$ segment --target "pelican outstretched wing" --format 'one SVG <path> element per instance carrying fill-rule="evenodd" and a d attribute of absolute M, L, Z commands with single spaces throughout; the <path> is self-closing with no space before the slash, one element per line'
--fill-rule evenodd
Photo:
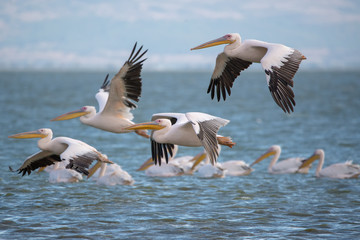
<path fill-rule="evenodd" d="M 143 62 L 147 59 L 142 59 L 147 50 L 141 52 L 143 47 L 141 46 L 137 51 L 136 48 L 137 44 L 135 44 L 133 49 L 128 60 L 124 64 L 117 74 L 112 78 L 110 85 L 109 93 L 109 97 L 102 114 L 112 114 L 116 113 L 121 115 L 125 115 L 126 118 L 132 118 L 132 114 L 128 111 L 138 106 L 132 101 L 138 102 L 141 95 L 142 85 L 141 73 Z"/>

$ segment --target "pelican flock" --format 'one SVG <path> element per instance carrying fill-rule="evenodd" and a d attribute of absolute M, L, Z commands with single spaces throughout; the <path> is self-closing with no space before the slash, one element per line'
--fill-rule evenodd
<path fill-rule="evenodd" d="M 278 106 L 282 108 L 284 112 L 290 112 L 294 110 L 295 103 L 293 90 L 290 88 L 294 86 L 293 78 L 298 69 L 300 64 L 306 57 L 297 50 L 281 44 L 269 43 L 257 40 L 246 40 L 242 42 L 239 33 L 231 33 L 211 41 L 205 43 L 191 49 L 194 50 L 210 47 L 222 44 L 226 44 L 224 51 L 217 56 L 216 64 L 207 92 L 211 94 L 211 98 L 215 97 L 215 91 L 219 102 L 222 97 L 225 101 L 226 97 L 226 93 L 230 96 L 233 83 L 243 70 L 247 69 L 253 62 L 261 63 L 266 75 L 267 84 L 273 98 Z"/>
<path fill-rule="evenodd" d="M 131 111 L 137 107 L 136 103 L 140 100 L 142 89 L 142 80 L 141 73 L 147 51 L 135 43 L 128 58 L 120 69 L 110 81 L 108 73 L 95 96 L 98 103 L 98 113 L 94 106 L 84 106 L 77 110 L 66 113 L 52 119 L 52 121 L 68 120 L 79 117 L 81 123 L 104 131 L 116 133 L 126 133 L 133 132 L 145 138 L 150 138 L 151 148 L 151 157 L 140 166 L 139 171 L 144 170 L 147 176 L 156 176 L 165 177 L 195 174 L 200 177 L 209 178 L 221 178 L 227 175 L 234 176 L 240 176 L 249 175 L 253 170 L 252 166 L 273 155 L 268 168 L 268 173 L 308 173 L 312 163 L 319 158 L 319 163 L 315 173 L 316 177 L 345 178 L 357 178 L 360 174 L 360 166 L 349 162 L 335 164 L 323 169 L 325 151 L 318 149 L 309 159 L 295 158 L 278 161 L 282 148 L 276 144 L 271 147 L 250 165 L 241 160 L 218 161 L 222 144 L 231 148 L 235 145 L 231 137 L 219 135 L 220 129 L 230 123 L 228 119 L 201 112 L 194 112 L 178 113 L 174 112 L 153 114 L 150 122 L 136 123 L 132 121 L 134 117 Z M 232 33 L 190 49 L 202 49 L 222 44 L 226 44 L 224 51 L 217 56 L 216 63 L 207 92 L 211 94 L 212 99 L 216 96 L 217 100 L 226 100 L 227 95 L 231 96 L 231 89 L 236 78 L 254 62 L 261 63 L 271 95 L 277 105 L 286 113 L 293 113 L 295 104 L 294 83 L 293 79 L 301 63 L 306 57 L 298 50 L 281 44 L 269 43 L 257 40 L 248 40 L 242 41 L 239 33 Z M 40 151 L 28 157 L 16 171 L 23 176 L 37 169 L 41 171 L 45 169 L 49 174 L 49 182 L 76 182 L 83 181 L 83 175 L 103 185 L 131 185 L 135 182 L 131 175 L 117 164 L 109 160 L 107 156 L 84 142 L 68 137 L 54 137 L 51 128 L 42 128 L 35 131 L 19 133 L 8 137 L 18 139 L 39 138 L 38 143 Z M 194 156 L 175 157 L 179 146 L 203 148 L 201 152 Z M 150 136 L 146 130 L 151 130 Z"/>

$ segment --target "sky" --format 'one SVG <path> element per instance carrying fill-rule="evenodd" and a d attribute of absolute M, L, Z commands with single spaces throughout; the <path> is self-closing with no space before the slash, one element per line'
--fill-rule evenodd
<path fill-rule="evenodd" d="M 175 70 L 210 70 L 214 67 L 217 54 L 223 51 L 224 45 L 193 51 L 189 50 L 193 47 L 226 34 L 237 32 L 243 39 L 253 39 L 282 44 L 295 48 L 304 54 L 308 59 L 301 64 L 302 69 L 348 70 L 359 69 L 360 63 L 360 1 L 354 0 L 235 0 L 166 0 L 100 1 L 90 0 L 86 1 L 68 0 L 1 0 L 0 5 L 0 70 L 50 70 L 107 70 L 118 69 L 127 58 L 135 42 L 149 49 L 144 69 L 160 71 Z M 261 69 L 259 65 L 251 68 Z"/>

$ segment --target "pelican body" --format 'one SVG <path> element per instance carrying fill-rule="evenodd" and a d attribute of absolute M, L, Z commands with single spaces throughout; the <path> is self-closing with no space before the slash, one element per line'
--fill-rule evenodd
<path fill-rule="evenodd" d="M 131 185 L 135 182 L 134 181 L 132 177 L 129 173 L 124 170 L 117 164 L 116 163 L 110 164 L 103 162 L 97 162 L 89 171 L 88 178 L 92 178 L 92 179 L 96 180 L 97 184 L 102 185 L 114 186 L 115 185 Z"/>
<path fill-rule="evenodd" d="M 308 173 L 309 169 L 311 166 L 310 164 L 300 170 L 299 169 L 302 165 L 305 160 L 302 158 L 298 158 L 300 157 L 286 159 L 278 162 L 281 152 L 281 147 L 278 145 L 273 145 L 261 156 L 257 159 L 250 165 L 251 167 L 254 165 L 271 156 L 273 156 L 270 163 L 268 167 L 268 172 L 274 174 L 298 173 Z"/>
<path fill-rule="evenodd" d="M 128 59 L 124 64 L 117 74 L 112 79 L 110 83 L 108 80 L 108 74 L 106 77 L 96 96 L 99 106 L 99 112 L 96 112 L 96 108 L 93 106 L 84 106 L 77 110 L 66 113 L 52 119 L 52 121 L 69 120 L 80 116 L 80 121 L 84 124 L 106 131 L 116 133 L 127 133 L 132 131 L 123 129 L 135 123 L 131 121 L 134 117 L 130 111 L 138 106 L 133 101 L 138 102 L 141 95 L 142 85 L 141 73 L 143 62 L 147 59 L 142 59 L 147 50 L 141 52 L 142 46 L 136 51 L 136 43 Z M 134 131 L 138 134 L 144 137 L 149 137 L 145 131 Z"/>
<path fill-rule="evenodd" d="M 240 74 L 240 72 L 248 68 L 253 62 L 257 63 L 261 63 L 266 75 L 267 84 L 273 98 L 278 106 L 282 108 L 284 112 L 290 113 L 295 105 L 294 94 L 291 88 L 294 85 L 293 78 L 298 69 L 301 62 L 305 57 L 297 50 L 281 44 L 269 43 L 257 40 L 246 40 L 242 42 L 239 33 L 232 33 L 205 43 L 191 49 L 192 50 L 200 49 L 214 46 L 222 44 L 226 44 L 224 51 L 217 56 L 215 68 L 207 92 L 210 93 L 213 100 L 216 92 L 218 102 L 223 96 L 223 100 L 226 100 L 226 94 L 231 95 L 231 89 L 235 80 Z"/>
<path fill-rule="evenodd" d="M 360 175 L 360 165 L 354 164 L 352 164 L 352 161 L 348 161 L 344 163 L 339 163 L 333 164 L 323 169 L 323 166 L 325 158 L 325 154 L 324 150 L 320 149 L 317 149 L 312 156 L 305 160 L 302 166 L 300 166 L 300 169 L 305 168 L 309 165 L 316 160 L 320 160 L 319 161 L 315 174 L 316 177 L 320 177 L 335 178 L 339 179 L 356 178 Z"/>
<path fill-rule="evenodd" d="M 78 182 L 82 180 L 83 180 L 82 174 L 74 170 L 65 168 L 69 162 L 67 161 L 63 161 L 59 162 L 56 162 L 52 165 L 45 167 L 40 168 L 39 171 L 40 172 L 43 170 L 49 173 L 49 182 L 52 183 L 71 183 Z"/>
<path fill-rule="evenodd" d="M 196 172 L 196 175 L 201 178 L 224 178 L 227 171 L 227 170 L 223 168 L 219 162 L 217 162 L 214 164 L 210 164 L 210 161 L 206 151 L 205 151 L 194 157 L 196 158 L 191 169 L 192 169 L 193 172 Z M 202 165 L 198 165 L 202 162 L 204 162 L 204 164 Z"/>
<path fill-rule="evenodd" d="M 231 176 L 245 176 L 250 174 L 253 170 L 247 163 L 241 160 L 230 160 L 221 163 L 221 167 L 226 170 L 226 175 Z"/>
<path fill-rule="evenodd" d="M 43 128 L 35 131 L 21 133 L 9 136 L 9 138 L 16 138 L 20 139 L 29 138 L 41 138 L 38 142 L 38 146 L 41 150 L 41 151 L 32 155 L 26 159 L 22 165 L 17 171 L 24 176 L 27 172 L 29 174 L 35 169 L 48 166 L 58 162 L 69 162 L 65 167 L 86 175 L 88 174 L 88 169 L 94 160 L 109 163 L 113 163 L 108 158 L 93 147 L 81 141 L 66 137 L 57 137 L 52 140 L 53 133 L 51 129 L 47 128 Z"/>
<path fill-rule="evenodd" d="M 152 157 L 155 162 L 161 164 L 160 160 L 164 155 L 167 163 L 168 161 L 169 144 L 193 147 L 204 147 L 210 159 L 212 164 L 214 164 L 219 154 L 218 143 L 232 147 L 235 143 L 232 142 L 230 138 L 217 135 L 218 130 L 223 126 L 225 126 L 230 121 L 204 113 L 196 112 L 190 112 L 188 113 L 160 113 L 152 115 L 152 122 L 136 124 L 125 129 L 132 130 L 146 129 L 153 130 L 151 134 L 151 145 Z"/>

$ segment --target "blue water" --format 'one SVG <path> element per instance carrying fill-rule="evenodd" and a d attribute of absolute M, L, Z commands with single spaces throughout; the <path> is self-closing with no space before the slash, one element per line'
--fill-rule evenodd
<path fill-rule="evenodd" d="M 294 174 L 274 175 L 267 173 L 268 159 L 254 166 L 255 170 L 251 175 L 242 177 L 227 177 L 220 179 L 202 179 L 195 176 L 183 176 L 171 178 L 153 178 L 145 176 L 144 172 L 135 171 L 150 155 L 150 142 L 134 134 L 113 134 L 82 125 L 77 119 L 52 123 L 49 120 L 63 113 L 77 109 L 84 105 L 97 105 L 94 96 L 107 72 L 0 72 L 1 147 L 0 162 L 0 196 L 1 200 L 0 239 L 47 239 L 51 238 L 84 239 L 313 239 L 354 239 L 360 237 L 360 188 L 359 179 L 318 179 L 314 177 L 315 166 L 307 175 Z M 325 165 L 350 160 L 360 164 L 360 72 L 299 72 L 295 77 L 295 112 L 287 116 L 273 101 L 265 83 L 265 75 L 261 72 L 244 72 L 235 82 L 231 96 L 224 102 L 212 101 L 206 92 L 211 72 L 200 73 L 148 72 L 143 73 L 143 93 L 137 109 L 133 111 L 135 122 L 149 121 L 154 112 L 184 112 L 197 111 L 204 112 L 231 120 L 219 133 L 225 136 L 231 136 L 237 145 L 231 149 L 223 147 L 219 161 L 241 159 L 250 163 L 275 143 L 282 146 L 281 159 L 298 156 L 305 157 L 310 156 L 316 148 L 323 148 L 326 154 Z M 55 136 L 66 136 L 82 140 L 95 147 L 131 174 L 135 181 L 134 186 L 102 186 L 87 180 L 72 184 L 68 183 L 54 184 L 49 183 L 47 173 L 33 174 L 23 177 L 8 170 L 8 166 L 19 167 L 25 158 L 38 150 L 35 139 L 24 140 L 8 139 L 8 135 L 37 129 L 43 127 L 52 128 Z M 196 155 L 201 148 L 179 148 L 179 155 Z"/>

